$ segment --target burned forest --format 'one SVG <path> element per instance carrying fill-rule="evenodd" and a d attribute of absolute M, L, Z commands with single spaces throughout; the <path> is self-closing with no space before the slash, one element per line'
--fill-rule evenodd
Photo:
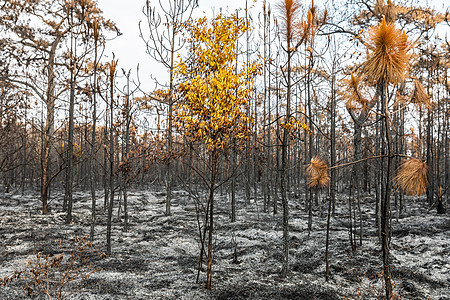
<path fill-rule="evenodd" d="M 247 0 L 243 1 L 177 0 L 135 0 L 127 2 L 115 0 L 0 0 L 0 299 L 411 299 L 450 300 L 450 220 L 448 206 L 450 195 L 450 8 L 446 1 L 404 0 Z"/>

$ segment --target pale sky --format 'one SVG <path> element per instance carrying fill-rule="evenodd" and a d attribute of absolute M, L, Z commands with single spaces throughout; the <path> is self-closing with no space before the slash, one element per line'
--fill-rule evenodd
<path fill-rule="evenodd" d="M 164 83 L 168 80 L 167 70 L 145 53 L 145 44 L 139 36 L 138 22 L 141 20 L 145 22 L 142 10 L 147 0 L 98 0 L 99 6 L 103 11 L 105 17 L 114 21 L 117 25 L 123 34 L 114 40 L 107 42 L 104 61 L 112 59 L 111 52 L 114 52 L 119 61 L 119 70 L 122 68 L 126 70 L 132 69 L 134 74 L 138 63 L 140 70 L 140 77 L 143 88 L 148 92 L 154 89 L 154 82 L 150 77 L 150 73 Z M 199 6 L 195 11 L 195 16 L 201 16 L 205 13 L 211 17 L 213 11 L 218 14 L 220 7 L 225 11 L 234 11 L 239 8 L 245 8 L 246 0 L 198 0 Z M 420 0 L 421 3 L 444 12 L 449 7 L 446 0 Z M 263 0 L 258 0 L 253 10 L 255 19 L 258 13 L 262 11 Z M 159 8 L 159 1 L 166 4 L 168 0 L 150 0 L 151 5 Z M 303 0 L 301 4 L 308 6 L 311 0 Z M 315 3 L 319 5 L 327 0 L 316 0 Z M 279 0 L 267 0 L 268 3 L 275 3 Z M 255 0 L 247 0 L 250 6 Z M 120 70 L 119 75 L 123 74 Z"/>
<path fill-rule="evenodd" d="M 104 17 L 113 20 L 117 25 L 123 35 L 122 35 L 111 41 L 107 41 L 105 54 L 107 57 L 103 61 L 112 59 L 111 52 L 114 52 L 119 61 L 119 70 L 123 67 L 127 72 L 130 68 L 135 71 L 139 62 L 141 84 L 147 89 L 153 89 L 154 83 L 150 78 L 150 74 L 159 78 L 167 78 L 167 71 L 145 53 L 145 44 L 139 36 L 139 31 L 138 24 L 140 20 L 145 22 L 142 10 L 145 4 L 146 0 L 98 0 L 99 6 L 103 11 Z M 198 0 L 199 6 L 196 10 L 196 16 L 203 15 L 204 12 L 209 15 L 214 11 L 218 12 L 220 7 L 225 10 L 233 11 L 239 8 L 245 8 L 245 0 Z M 152 6 L 159 7 L 159 0 L 149 0 Z M 263 1 L 259 0 L 257 5 L 261 7 Z M 248 0 L 249 6 L 254 0 Z M 169 0 L 161 0 L 162 3 Z M 262 10 L 258 6 L 258 11 Z M 163 79 L 162 82 L 168 81 Z"/>

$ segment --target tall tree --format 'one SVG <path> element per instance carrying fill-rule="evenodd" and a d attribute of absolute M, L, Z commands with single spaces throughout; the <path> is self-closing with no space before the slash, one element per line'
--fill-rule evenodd
<path fill-rule="evenodd" d="M 99 23 L 94 19 L 93 26 L 94 51 L 93 68 L 93 81 L 91 85 L 92 87 L 92 120 L 91 143 L 91 147 L 89 161 L 89 172 L 90 184 L 91 200 L 92 204 L 91 209 L 91 222 L 90 237 L 91 243 L 94 239 L 96 218 L 96 183 L 95 176 L 94 157 L 96 153 L 96 142 L 97 108 L 97 83 L 98 61 L 98 51 L 100 36 L 100 30 Z"/>
<path fill-rule="evenodd" d="M 111 242 L 112 220 L 112 216 L 114 200 L 114 171 L 114 153 L 115 155 L 114 146 L 114 128 L 115 130 L 114 121 L 114 92 L 115 84 L 116 70 L 118 62 L 117 60 L 113 60 L 108 64 L 109 70 L 109 98 L 110 102 L 107 104 L 109 107 L 109 122 L 110 120 L 109 129 L 109 177 L 109 191 L 110 195 L 108 204 L 107 221 L 107 234 L 106 238 L 107 246 L 106 252 L 109 256 L 111 253 Z"/>
<path fill-rule="evenodd" d="M 391 299 L 392 292 L 391 275 L 391 267 L 389 258 L 390 220 L 390 207 L 391 193 L 394 180 L 393 171 L 393 159 L 397 156 L 406 156 L 394 152 L 391 123 L 393 114 L 391 102 L 396 100 L 394 96 L 390 96 L 389 87 L 397 85 L 404 81 L 409 63 L 409 52 L 412 46 L 406 34 L 395 27 L 395 23 L 387 22 L 384 17 L 378 25 L 371 27 L 365 43 L 367 50 L 367 56 L 360 73 L 355 76 L 351 73 L 351 78 L 347 83 L 347 91 L 344 95 L 347 100 L 347 107 L 351 107 L 350 112 L 357 107 L 371 110 L 376 113 L 384 123 L 381 129 L 383 143 L 380 155 L 371 158 L 381 159 L 379 175 L 382 186 L 381 192 L 380 217 L 381 236 L 383 260 L 383 273 L 386 299 Z M 409 159 L 403 164 L 395 178 L 398 186 L 410 193 L 418 195 L 425 193 L 427 185 L 426 165 L 416 159 Z M 369 86 L 374 88 L 379 111 L 373 111 L 371 107 L 372 100 L 367 100 L 367 94 L 363 90 Z M 411 102 L 426 104 L 427 98 L 422 92 L 419 96 L 412 96 Z M 357 160 L 345 165 L 353 165 L 370 158 Z M 361 78 L 365 78 L 363 85 Z"/>
<path fill-rule="evenodd" d="M 69 60 L 67 65 L 70 75 L 68 80 L 69 98 L 68 135 L 66 157 L 66 171 L 64 209 L 67 209 L 66 219 L 66 223 L 70 223 L 72 218 L 72 195 L 74 171 L 74 163 L 73 159 L 74 147 L 75 106 L 76 90 L 82 90 L 78 83 L 81 76 L 87 77 L 91 72 L 90 66 L 84 67 L 87 63 L 94 47 L 94 61 L 97 61 L 97 43 L 101 38 L 99 29 L 100 25 L 106 29 L 112 29 L 106 25 L 108 21 L 103 20 L 100 14 L 100 11 L 95 1 L 77 0 L 71 0 L 66 2 L 68 12 L 69 12 L 68 24 L 69 28 L 69 47 L 67 55 Z M 96 66 L 93 66 L 94 72 L 96 74 Z M 82 141 L 79 146 L 83 146 Z M 91 42 L 95 42 L 93 46 Z M 89 90 L 88 94 L 92 93 Z"/>
<path fill-rule="evenodd" d="M 147 51 L 149 55 L 163 65 L 169 71 L 169 81 L 168 92 L 163 102 L 168 105 L 167 126 L 167 152 L 171 155 L 173 144 L 172 132 L 173 112 L 173 107 L 176 100 L 174 97 L 174 75 L 175 55 L 185 46 L 185 40 L 180 38 L 180 34 L 184 20 L 189 20 L 193 10 L 197 5 L 198 0 L 168 0 L 164 6 L 160 0 L 159 2 L 163 15 L 159 14 L 155 8 L 150 5 L 150 1 L 147 0 L 143 12 L 147 19 L 148 31 L 148 38 L 146 38 L 141 23 L 139 23 L 140 35 L 145 42 Z M 171 168 L 171 159 L 167 159 L 166 182 L 166 204 L 165 215 L 171 215 L 171 200 L 172 196 L 173 172 Z M 165 22 L 161 22 L 165 19 Z"/>
<path fill-rule="evenodd" d="M 407 67 L 408 67 L 408 57 L 407 53 L 410 48 L 406 34 L 396 29 L 394 23 L 387 23 L 384 18 L 380 24 L 372 29 L 369 39 L 368 47 L 369 51 L 365 67 L 365 71 L 372 76 L 373 80 L 377 87 L 381 104 L 384 121 L 385 145 L 385 150 L 386 156 L 384 168 L 385 172 L 385 188 L 381 208 L 381 221 L 382 245 L 386 299 L 390 299 L 392 293 L 391 276 L 389 257 L 390 210 L 390 201 L 392 185 L 392 162 L 393 156 L 390 113 L 389 108 L 388 83 L 397 84 L 404 80 Z"/>
<path fill-rule="evenodd" d="M 26 74 L 20 73 L 11 74 L 8 78 L 11 82 L 29 87 L 31 92 L 45 104 L 45 122 L 43 130 L 43 144 L 41 156 L 41 197 L 43 214 L 48 214 L 48 204 L 49 188 L 52 181 L 62 169 L 52 172 L 52 155 L 54 151 L 55 115 L 57 98 L 69 89 L 64 78 L 59 78 L 57 74 L 64 74 L 64 62 L 71 58 L 65 55 L 63 43 L 67 38 L 72 26 L 70 21 L 71 1 L 60 0 L 54 1 L 28 1 L 24 0 L 16 1 L 8 0 L 3 3 L 2 9 L 4 14 L 0 24 L 10 33 L 8 42 L 11 46 L 10 56 L 14 59 L 15 66 L 27 64 L 30 70 L 35 68 L 37 76 L 36 80 L 26 80 Z M 117 30 L 113 22 L 102 17 L 95 1 L 89 0 L 72 0 L 78 3 L 81 8 L 77 13 L 80 19 L 81 15 L 89 14 L 90 20 L 98 19 L 104 27 L 110 30 Z M 37 20 L 35 22 L 28 22 L 29 17 Z M 43 64 L 45 72 L 41 72 Z"/>
<path fill-rule="evenodd" d="M 251 117 L 246 113 L 252 88 L 252 80 L 259 72 L 261 67 L 259 63 L 255 62 L 247 64 L 241 67 L 238 73 L 235 72 L 236 56 L 235 45 L 239 36 L 250 29 L 249 24 L 243 19 L 233 15 L 227 17 L 220 14 L 209 22 L 206 17 L 184 23 L 187 33 L 188 42 L 196 46 L 189 49 L 189 58 L 180 62 L 177 66 L 175 72 L 179 81 L 179 93 L 183 96 L 183 100 L 175 108 L 175 125 L 183 134 L 201 142 L 205 147 L 210 161 L 208 186 L 209 194 L 207 204 L 208 228 L 207 279 L 206 288 L 211 290 L 212 278 L 212 255 L 214 220 L 214 193 L 217 186 L 217 177 L 219 157 L 228 148 L 235 143 L 248 139 L 250 132 L 248 125 Z"/>
<path fill-rule="evenodd" d="M 289 244 L 289 212 L 287 192 L 288 146 L 289 148 L 289 137 L 293 121 L 291 113 L 291 98 L 293 82 L 292 81 L 292 58 L 299 48 L 310 36 L 313 25 L 318 23 L 314 5 L 308 11 L 306 21 L 300 21 L 301 4 L 296 0 L 282 0 L 278 6 L 282 23 L 282 28 L 286 45 L 281 47 L 287 56 L 285 66 L 281 69 L 286 71 L 285 75 L 286 99 L 286 111 L 284 117 L 283 133 L 281 140 L 281 157 L 280 180 L 280 187 L 282 199 L 283 215 L 283 257 L 282 272 L 283 276 L 287 276 L 288 268 Z"/>
<path fill-rule="evenodd" d="M 50 153 L 53 147 L 55 104 L 57 96 L 66 90 L 65 86 L 57 90 L 56 65 L 57 56 L 59 55 L 58 49 L 69 31 L 69 27 L 67 26 L 69 14 L 65 3 L 36 1 L 31 2 L 27 1 L 8 1 L 3 8 L 8 14 L 8 18 L 3 19 L 10 30 L 15 35 L 11 38 L 15 44 L 28 50 L 28 55 L 20 57 L 19 59 L 29 59 L 33 56 L 33 61 L 38 61 L 46 66 L 43 80 L 29 81 L 24 80 L 24 76 L 18 75 L 9 79 L 12 81 L 21 84 L 25 84 L 29 86 L 38 97 L 45 103 L 46 111 L 46 119 L 43 131 L 42 171 L 41 188 L 42 214 L 48 214 L 48 194 L 51 181 L 50 170 L 50 164 L 51 158 Z M 37 25 L 28 23 L 24 20 L 30 16 L 37 17 L 41 22 Z M 44 35 L 37 33 L 42 31 Z"/>

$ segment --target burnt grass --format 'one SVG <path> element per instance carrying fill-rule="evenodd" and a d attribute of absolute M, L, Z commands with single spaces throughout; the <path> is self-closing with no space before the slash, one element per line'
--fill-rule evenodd
<path fill-rule="evenodd" d="M 312 230 L 308 232 L 308 213 L 302 197 L 290 197 L 290 272 L 286 278 L 281 277 L 282 245 L 282 221 L 281 206 L 277 215 L 263 212 L 261 198 L 246 205 L 242 194 L 238 197 L 237 222 L 230 223 L 229 196 L 218 191 L 216 198 L 213 274 L 213 290 L 205 291 L 205 265 L 196 284 L 199 249 L 197 220 L 194 202 L 183 190 L 174 191 L 171 216 L 164 216 L 165 196 L 162 188 L 154 189 L 132 189 L 129 193 L 129 227 L 125 232 L 123 214 L 117 213 L 118 201 L 115 202 L 112 236 L 112 254 L 105 258 L 91 257 L 91 268 L 98 270 L 85 280 L 72 283 L 65 287 L 71 294 L 70 299 L 331 299 L 377 299 L 383 292 L 381 273 L 381 254 L 375 222 L 375 195 L 366 195 L 361 198 L 363 232 L 361 245 L 359 231 L 356 237 L 357 249 L 352 251 L 349 240 L 348 201 L 344 196 L 338 199 L 335 216 L 331 220 L 330 245 L 330 281 L 325 283 L 325 267 L 326 199 L 321 195 L 320 205 L 314 208 Z M 423 199 L 406 198 L 404 210 L 398 214 L 393 207 L 391 251 L 392 273 L 395 294 L 402 299 L 450 299 L 450 219 L 448 214 L 438 215 L 434 209 L 429 211 Z M 62 211 L 63 191 L 53 191 L 50 214 L 43 216 L 40 212 L 39 192 L 28 191 L 23 194 L 19 192 L 0 193 L 0 277 L 4 277 L 17 270 L 25 270 L 28 261 L 34 261 L 38 252 L 55 255 L 62 252 L 55 240 L 68 244 L 74 237 L 88 234 L 90 230 L 90 195 L 86 192 L 75 192 L 72 224 L 65 224 L 65 215 Z M 94 247 L 102 251 L 106 250 L 106 214 L 103 209 L 103 195 L 99 190 L 97 202 L 97 218 Z M 27 296 L 21 289 L 22 282 L 18 281 L 0 287 L 0 299 L 47 299 L 44 295 Z"/>

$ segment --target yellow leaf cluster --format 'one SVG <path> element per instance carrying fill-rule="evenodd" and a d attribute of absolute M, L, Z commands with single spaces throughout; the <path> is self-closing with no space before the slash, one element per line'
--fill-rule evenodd
<path fill-rule="evenodd" d="M 83 152 L 81 151 L 81 147 L 78 143 L 74 142 L 73 145 L 73 158 L 76 159 L 80 158 L 82 156 Z M 66 147 L 69 145 L 64 142 L 62 142 L 61 147 L 62 152 L 64 152 L 66 151 Z"/>
<path fill-rule="evenodd" d="M 228 17 L 220 15 L 209 22 L 206 17 L 189 21 L 184 23 L 186 40 L 191 44 L 187 61 L 181 58 L 174 71 L 175 76 L 179 82 L 177 91 L 181 99 L 174 108 L 174 126 L 187 135 L 206 144 L 209 151 L 213 151 L 227 148 L 232 141 L 247 139 L 250 133 L 250 126 L 253 122 L 250 116 L 246 113 L 250 97 L 253 92 L 252 79 L 261 72 L 261 64 L 258 60 L 247 65 L 243 65 L 236 71 L 237 58 L 236 45 L 239 36 L 250 29 L 248 25 L 243 19 L 233 15 Z"/>
<path fill-rule="evenodd" d="M 291 118 L 289 121 L 281 124 L 281 127 L 291 132 L 296 132 L 300 130 L 311 131 L 311 130 L 307 124 L 301 121 L 294 119 L 296 118 Z"/>

